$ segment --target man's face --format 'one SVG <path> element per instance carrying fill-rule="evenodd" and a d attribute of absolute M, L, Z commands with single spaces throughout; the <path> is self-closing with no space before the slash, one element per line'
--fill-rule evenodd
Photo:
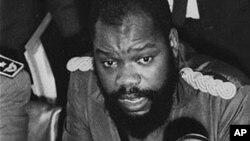
<path fill-rule="evenodd" d="M 169 52 L 166 41 L 161 35 L 153 31 L 153 27 L 151 19 L 144 15 L 132 15 L 125 18 L 121 26 L 108 26 L 99 21 L 96 24 L 95 28 L 96 30 L 94 44 L 94 53 L 96 69 L 102 86 L 108 97 L 113 97 L 116 101 L 124 113 L 131 116 L 142 116 L 149 112 L 152 106 L 153 102 L 150 97 L 154 97 L 154 94 L 163 87 L 164 83 L 168 78 L 167 73 L 169 69 Z"/>

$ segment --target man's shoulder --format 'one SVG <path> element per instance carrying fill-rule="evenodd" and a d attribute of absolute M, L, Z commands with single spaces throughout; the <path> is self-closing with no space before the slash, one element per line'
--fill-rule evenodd
<path fill-rule="evenodd" d="M 83 89 L 92 89 L 91 93 L 92 92 L 97 91 L 97 89 L 99 89 L 99 87 L 97 81 L 97 77 L 94 71 L 84 71 L 76 70 L 78 71 L 71 72 L 70 77 L 70 81 L 72 81 L 78 85 Z"/>
<path fill-rule="evenodd" d="M 185 109 L 185 113 L 181 116 L 189 116 L 193 117 L 204 125 L 211 134 L 212 137 L 215 130 L 217 131 L 216 127 L 209 127 L 210 123 L 214 123 L 218 124 L 218 127 L 223 127 L 227 128 L 232 124 L 249 124 L 250 120 L 250 110 L 249 112 L 250 104 L 250 90 L 249 81 L 247 77 L 239 70 L 235 68 L 230 65 L 212 58 L 202 55 L 198 55 L 189 60 L 188 67 L 183 67 L 180 71 L 181 79 L 180 88 L 181 96 L 179 96 L 183 102 L 181 104 L 181 109 Z M 227 133 L 219 129 L 218 132 L 222 135 L 227 135 Z"/>
<path fill-rule="evenodd" d="M 232 83 L 238 86 L 238 87 L 240 86 L 249 85 L 250 83 L 249 77 L 246 76 L 242 71 L 235 67 L 227 63 L 222 61 L 208 56 L 197 54 L 198 55 L 194 55 L 189 61 L 189 64 L 192 69 L 202 72 L 204 74 L 211 75 L 216 78 L 221 79 L 223 80 L 221 81 L 227 81 Z"/>
<path fill-rule="evenodd" d="M 71 72 L 70 77 L 70 81 L 74 81 L 78 83 L 85 83 L 89 81 L 94 78 L 93 75 L 93 58 L 89 56 L 84 56 L 82 57 L 74 57 L 69 60 L 66 67 L 67 67 L 67 70 Z"/>
<path fill-rule="evenodd" d="M 244 97 L 249 95 L 249 88 L 250 80 L 245 74 L 235 67 L 227 63 L 209 56 L 204 55 L 196 52 L 188 44 L 182 43 L 184 44 L 180 44 L 180 57 L 179 62 L 180 73 L 183 79 L 196 90 L 200 90 L 202 92 L 211 94 L 211 96 L 217 96 L 221 95 L 221 98 L 228 100 L 240 95 Z M 246 92 L 241 92 L 242 90 L 246 90 Z"/>
<path fill-rule="evenodd" d="M 235 67 L 225 62 L 212 57 L 197 53 L 194 49 L 187 44 L 186 43 L 182 43 L 180 46 L 180 65 L 181 63 L 180 68 L 187 67 L 193 68 L 192 69 L 200 72 L 206 74 L 215 75 L 213 76 L 218 77 L 226 81 L 229 81 L 238 85 L 249 85 L 250 83 L 249 77 L 246 76 L 242 71 Z"/>
<path fill-rule="evenodd" d="M 195 54 L 187 60 L 185 66 L 180 71 L 181 77 L 190 85 L 195 89 L 200 91 L 201 92 L 210 94 L 210 96 L 214 97 L 218 97 L 227 101 L 235 98 L 238 97 L 244 98 L 248 97 L 250 90 L 250 81 L 248 77 L 238 69 L 224 62 L 208 56 L 197 54 Z"/>
<path fill-rule="evenodd" d="M 70 75 L 70 91 L 75 91 L 76 94 L 77 92 L 79 96 L 84 97 L 88 99 L 90 98 L 98 102 L 102 102 L 103 100 L 102 96 L 100 93 L 100 88 L 99 88 L 96 74 L 93 68 L 93 66 L 92 57 L 85 56 L 83 57 L 75 57 L 70 60 L 67 65 L 67 69 L 71 72 Z"/>

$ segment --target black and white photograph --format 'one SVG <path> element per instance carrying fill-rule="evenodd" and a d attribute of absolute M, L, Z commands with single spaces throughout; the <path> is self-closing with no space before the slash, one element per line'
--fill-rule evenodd
<path fill-rule="evenodd" d="M 248 141 L 250 136 L 250 0 L 0 0 L 0 141 Z"/>

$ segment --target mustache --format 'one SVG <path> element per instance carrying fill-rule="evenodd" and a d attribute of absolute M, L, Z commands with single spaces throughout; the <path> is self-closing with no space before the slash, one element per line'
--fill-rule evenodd
<path fill-rule="evenodd" d="M 137 87 L 133 87 L 129 89 L 124 88 L 126 87 L 122 87 L 120 88 L 116 91 L 115 91 L 110 94 L 110 98 L 114 99 L 116 100 L 125 96 L 129 96 L 133 95 L 135 97 L 143 97 L 152 98 L 158 95 L 159 92 L 154 90 L 146 89 L 148 90 L 141 90 Z"/>

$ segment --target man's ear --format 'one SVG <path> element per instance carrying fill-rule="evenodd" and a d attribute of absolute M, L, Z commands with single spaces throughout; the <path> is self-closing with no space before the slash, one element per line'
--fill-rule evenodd
<path fill-rule="evenodd" d="M 175 58 L 177 58 L 179 54 L 179 44 L 178 33 L 176 29 L 174 28 L 173 27 L 170 31 L 169 38 L 170 44 L 169 42 L 170 46 L 170 47 L 172 51 Z"/>

